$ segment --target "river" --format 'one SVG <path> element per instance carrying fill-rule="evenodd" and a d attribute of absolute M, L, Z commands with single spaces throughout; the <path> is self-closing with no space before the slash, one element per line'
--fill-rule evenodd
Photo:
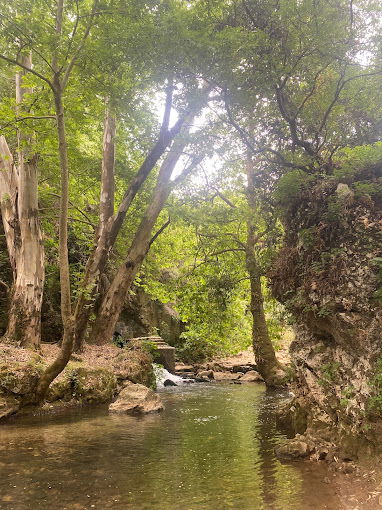
<path fill-rule="evenodd" d="M 22 418 L 0 426 L 0 509 L 5 510 L 106 510 L 205 510 L 209 509 L 274 510 L 336 510 L 342 507 L 337 498 L 329 473 L 323 465 L 309 462 L 281 463 L 273 454 L 274 446 L 284 437 L 275 426 L 275 408 L 285 396 L 278 392 L 266 392 L 262 384 L 237 385 L 212 383 L 165 389 L 161 392 L 166 408 L 163 413 L 142 418 L 108 414 L 106 408 L 84 408 L 60 415 Z"/>

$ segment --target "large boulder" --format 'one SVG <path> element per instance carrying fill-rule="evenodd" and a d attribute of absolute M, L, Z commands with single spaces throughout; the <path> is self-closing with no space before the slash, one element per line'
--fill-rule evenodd
<path fill-rule="evenodd" d="M 117 390 L 117 381 L 116 377 L 110 370 L 101 368 L 91 369 L 81 366 L 73 368 L 69 367 L 63 373 L 62 377 L 55 381 L 48 390 L 47 401 L 50 402 L 61 400 L 68 401 L 72 399 L 79 402 L 93 404 L 100 403 L 104 403 L 112 400 Z"/>
<path fill-rule="evenodd" d="M 25 395 L 33 393 L 37 385 L 41 372 L 38 368 L 30 364 L 22 365 L 15 363 L 8 363 L 10 364 L 0 366 L 0 388 L 5 392 L 15 395 L 25 396 Z"/>
<path fill-rule="evenodd" d="M 109 406 L 109 411 L 113 413 L 119 413 L 133 415 L 140 415 L 162 411 L 164 407 L 158 395 L 152 390 L 140 384 L 126 383 L 124 387 L 118 396 L 117 400 Z"/>

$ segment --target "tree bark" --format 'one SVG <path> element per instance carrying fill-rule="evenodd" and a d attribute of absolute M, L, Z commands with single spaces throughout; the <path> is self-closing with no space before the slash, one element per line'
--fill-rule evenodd
<path fill-rule="evenodd" d="M 261 270 L 256 255 L 256 230 L 254 219 L 257 213 L 257 203 L 255 187 L 255 178 L 252 157 L 248 154 L 246 166 L 247 180 L 247 188 L 246 193 L 249 212 L 247 220 L 246 263 L 246 266 L 250 282 L 250 308 L 253 319 L 252 334 L 253 347 L 257 366 L 259 372 L 268 386 L 278 386 L 282 385 L 283 374 L 281 366 L 277 360 L 273 346 L 269 334 L 263 304 L 263 295 L 261 283 Z"/>
<path fill-rule="evenodd" d="M 18 135 L 18 147 L 17 226 L 19 242 L 15 257 L 16 265 L 16 277 L 13 284 L 7 330 L 4 336 L 8 342 L 25 347 L 39 349 L 41 336 L 41 311 L 45 273 L 44 268 L 44 250 L 38 212 L 38 183 L 37 156 L 31 151 L 32 135 L 27 135 L 20 129 Z M 32 90 L 22 88 L 22 81 L 25 71 L 21 71 L 16 74 L 16 94 L 17 110 L 21 110 L 25 94 Z M 23 64 L 29 68 L 33 67 L 30 55 L 23 59 Z"/>
<path fill-rule="evenodd" d="M 115 326 L 125 302 L 126 296 L 134 280 L 149 249 L 152 230 L 159 215 L 172 188 L 170 183 L 170 179 L 176 164 L 186 145 L 187 141 L 183 137 L 176 142 L 162 164 L 153 194 L 130 247 L 125 261 L 120 267 L 103 299 L 96 318 L 89 340 L 92 343 L 100 345 L 109 342 L 113 334 Z"/>
<path fill-rule="evenodd" d="M 78 352 L 82 350 L 87 329 L 88 322 L 92 309 L 92 303 L 99 281 L 99 277 L 105 267 L 109 249 L 110 237 L 110 226 L 114 213 L 114 200 L 115 178 L 114 174 L 115 156 L 115 145 L 116 123 L 115 117 L 111 114 L 108 105 L 106 105 L 105 112 L 103 139 L 103 151 L 101 181 L 100 206 L 100 211 L 99 224 L 97 230 L 95 242 L 95 248 L 86 265 L 84 279 L 82 285 L 82 291 L 75 306 L 75 344 L 74 349 Z"/>
<path fill-rule="evenodd" d="M 2 219 L 7 247 L 9 257 L 13 275 L 14 282 L 17 276 L 17 271 L 16 267 L 20 242 L 17 206 L 18 184 L 18 176 L 17 169 L 14 164 L 13 157 L 9 149 L 8 145 L 4 136 L 0 136 L 0 204 Z"/>

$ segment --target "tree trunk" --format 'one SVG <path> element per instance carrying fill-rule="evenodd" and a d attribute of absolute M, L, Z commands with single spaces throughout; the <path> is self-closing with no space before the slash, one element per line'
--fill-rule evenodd
<path fill-rule="evenodd" d="M 41 334 L 41 311 L 45 273 L 44 268 L 44 250 L 38 212 L 38 185 L 37 156 L 31 152 L 32 136 L 18 130 L 18 195 L 17 204 L 18 226 L 20 243 L 16 255 L 16 277 L 12 290 L 7 330 L 5 337 L 8 342 L 27 347 L 39 349 Z M 22 88 L 22 79 L 25 74 L 25 71 L 16 73 L 16 99 L 19 111 L 21 111 L 24 94 L 32 91 Z M 30 68 L 32 64 L 30 56 L 24 57 L 23 64 Z"/>
<path fill-rule="evenodd" d="M 109 342 L 114 332 L 115 326 L 125 302 L 126 296 L 134 280 L 149 249 L 152 230 L 170 192 L 172 188 L 170 183 L 170 179 L 176 164 L 184 149 L 187 143 L 183 138 L 174 144 L 174 146 L 163 162 L 158 176 L 157 183 L 148 206 L 142 219 L 128 252 L 126 260 L 120 267 L 109 288 L 104 297 L 97 315 L 89 340 L 93 343 L 100 345 Z"/>
<path fill-rule="evenodd" d="M 36 397 L 37 401 L 41 401 L 45 396 L 50 384 L 65 367 L 69 361 L 73 348 L 75 336 L 74 317 L 72 316 L 71 305 L 70 273 L 68 255 L 68 231 L 69 181 L 69 172 L 64 109 L 62 101 L 62 92 L 58 72 L 55 75 L 55 89 L 54 93 L 55 107 L 57 122 L 57 132 L 59 153 L 61 180 L 60 214 L 59 221 L 59 266 L 61 298 L 61 315 L 64 331 L 60 352 L 52 364 L 48 366 L 40 378 L 36 393 Z"/>
<path fill-rule="evenodd" d="M 282 385 L 283 374 L 281 366 L 277 360 L 273 346 L 269 334 L 263 304 L 263 295 L 261 283 L 261 272 L 256 255 L 256 230 L 254 219 L 257 213 L 257 203 L 255 187 L 255 178 L 252 159 L 250 153 L 247 158 L 246 170 L 247 176 L 247 199 L 248 207 L 247 230 L 246 253 L 246 266 L 250 282 L 250 308 L 253 319 L 252 334 L 253 347 L 257 366 L 260 373 L 268 386 L 277 386 Z"/>
<path fill-rule="evenodd" d="M 115 187 L 114 172 L 115 150 L 115 144 L 116 124 L 115 117 L 110 112 L 110 108 L 106 106 L 104 125 L 103 144 L 103 154 L 102 165 L 101 184 L 100 207 L 100 229 L 102 230 L 106 227 L 108 220 L 114 215 L 114 191 Z"/>
<path fill-rule="evenodd" d="M 202 104 L 199 97 L 189 108 L 187 112 L 180 118 L 173 128 L 161 130 L 157 141 L 154 145 L 129 186 L 115 215 L 109 218 L 102 229 L 98 229 L 99 234 L 93 250 L 86 264 L 85 273 L 82 284 L 82 290 L 77 301 L 74 314 L 75 328 L 75 351 L 80 352 L 83 348 L 89 318 L 92 312 L 99 277 L 105 269 L 109 254 L 114 245 L 130 206 L 141 187 L 165 151 L 179 133 L 184 125 L 192 120 Z M 207 97 L 209 90 L 208 87 L 205 91 L 205 97 Z"/>
<path fill-rule="evenodd" d="M 9 149 L 8 145 L 4 136 L 0 136 L 0 204 L 2 219 L 7 247 L 9 257 L 13 275 L 14 282 L 17 276 L 17 271 L 16 267 L 20 242 L 17 207 L 18 185 L 18 177 L 17 170 L 14 164 L 12 155 Z"/>

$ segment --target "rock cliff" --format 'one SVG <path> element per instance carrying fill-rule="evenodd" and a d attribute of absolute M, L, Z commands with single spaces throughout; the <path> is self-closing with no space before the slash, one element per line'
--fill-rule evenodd
<path fill-rule="evenodd" d="M 285 238 L 283 246 L 270 274 L 273 292 L 276 298 L 284 304 L 294 318 L 296 338 L 291 347 L 291 354 L 296 373 L 296 382 L 293 389 L 296 396 L 292 406 L 294 424 L 298 432 L 306 432 L 324 440 L 336 442 L 347 455 L 355 457 L 362 452 L 377 448 L 382 414 L 382 165 L 375 165 L 348 179 L 337 179 L 333 177 L 310 178 L 301 186 L 284 211 Z"/>

